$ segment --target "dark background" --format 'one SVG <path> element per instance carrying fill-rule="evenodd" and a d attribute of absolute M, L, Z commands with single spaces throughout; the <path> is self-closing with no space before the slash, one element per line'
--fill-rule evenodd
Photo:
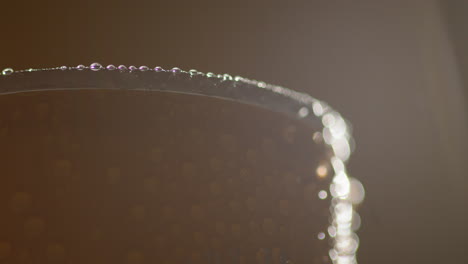
<path fill-rule="evenodd" d="M 0 6 L 0 67 L 19 69 L 93 63 L 159 66 L 166 68 L 177 66 L 186 70 L 193 68 L 204 72 L 227 73 L 249 77 L 307 92 L 330 103 L 353 123 L 357 149 L 350 161 L 350 173 L 364 183 L 367 191 L 366 200 L 360 211 L 363 221 L 358 259 L 362 264 L 411 263 L 468 263 L 468 211 L 467 207 L 468 147 L 467 77 L 468 63 L 466 20 L 468 5 L 461 1 L 417 0 L 375 1 L 363 1 L 245 2 L 112 1 L 107 3 L 91 1 L 55 2 L 33 1 L 29 2 L 5 1 Z"/>

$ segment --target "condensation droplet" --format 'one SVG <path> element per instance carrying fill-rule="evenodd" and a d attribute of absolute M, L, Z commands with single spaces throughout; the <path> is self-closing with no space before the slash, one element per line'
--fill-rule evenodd
<path fill-rule="evenodd" d="M 198 75 L 198 71 L 194 69 L 190 69 L 192 70 L 189 70 L 190 75 Z"/>
<path fill-rule="evenodd" d="M 327 166 L 323 165 L 321 165 L 317 167 L 316 172 L 317 176 L 320 178 L 325 178 L 328 174 L 328 170 Z"/>
<path fill-rule="evenodd" d="M 173 67 L 171 70 L 171 72 L 175 73 L 179 73 L 181 70 L 181 69 L 177 67 Z"/>
<path fill-rule="evenodd" d="M 323 134 L 319 132 L 315 132 L 313 135 L 313 141 L 318 144 L 319 142 L 320 144 L 323 140 L 322 135 Z"/>
<path fill-rule="evenodd" d="M 2 75 L 10 75 L 15 71 L 11 68 L 7 68 L 2 71 Z"/>
<path fill-rule="evenodd" d="M 141 71 L 148 71 L 149 69 L 149 67 L 145 66 L 140 66 L 139 69 Z"/>
<path fill-rule="evenodd" d="M 305 107 L 301 107 L 298 112 L 299 117 L 304 118 L 307 116 L 308 116 L 309 113 L 309 109 Z"/>
<path fill-rule="evenodd" d="M 355 204 L 359 204 L 360 203 L 364 200 L 365 194 L 365 190 L 361 182 L 358 180 L 354 178 L 350 178 L 350 193 L 348 199 L 351 203 Z"/>
<path fill-rule="evenodd" d="M 328 197 L 328 193 L 324 190 L 320 190 L 322 191 L 319 191 L 318 196 L 321 200 L 323 200 L 327 198 Z"/>
<path fill-rule="evenodd" d="M 320 232 L 319 234 L 318 232 L 317 238 L 320 240 L 324 240 L 326 236 L 324 232 Z"/>
<path fill-rule="evenodd" d="M 316 116 L 320 116 L 324 113 L 324 109 L 321 103 L 321 102 L 316 101 L 315 103 L 314 101 L 312 108 L 313 106 L 313 111 Z"/>
<path fill-rule="evenodd" d="M 98 71 L 102 69 L 103 67 L 102 65 L 96 62 L 94 64 L 93 62 L 90 66 L 90 69 L 93 71 Z"/>
<path fill-rule="evenodd" d="M 155 73 L 156 72 L 161 72 L 165 70 L 161 67 L 159 66 L 158 66 L 154 68 Z"/>
<path fill-rule="evenodd" d="M 215 74 L 211 72 L 209 72 L 205 75 L 209 78 L 211 78 L 215 77 Z"/>
<path fill-rule="evenodd" d="M 65 71 L 66 70 L 69 68 L 66 66 L 61 66 L 60 69 L 61 70 Z"/>
<path fill-rule="evenodd" d="M 266 87 L 266 83 L 264 82 L 259 82 L 258 81 L 257 86 L 261 88 L 265 88 Z"/>
<path fill-rule="evenodd" d="M 107 66 L 106 69 L 112 71 L 116 69 L 116 66 L 115 66 L 111 64 Z"/>
<path fill-rule="evenodd" d="M 124 65 L 119 65 L 118 68 L 120 71 L 126 71 L 127 69 L 128 68 Z"/>
<path fill-rule="evenodd" d="M 86 67 L 83 65 L 79 65 L 75 68 L 78 70 L 84 70 Z"/>
<path fill-rule="evenodd" d="M 236 81 L 241 81 L 243 78 L 240 76 L 235 76 L 234 79 Z"/>
<path fill-rule="evenodd" d="M 132 65 L 127 68 L 131 71 L 133 71 L 137 70 L 137 67 L 133 65 Z"/>

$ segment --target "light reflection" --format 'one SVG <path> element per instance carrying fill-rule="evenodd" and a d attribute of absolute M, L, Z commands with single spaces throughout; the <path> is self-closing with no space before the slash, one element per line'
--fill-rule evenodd
<path fill-rule="evenodd" d="M 321 232 L 317 235 L 317 238 L 320 240 L 324 240 L 326 236 L 325 233 Z"/>
<path fill-rule="evenodd" d="M 313 111 L 316 116 L 320 116 L 324 113 L 324 109 L 321 103 L 317 101 L 313 103 Z"/>
<path fill-rule="evenodd" d="M 322 122 L 324 126 L 329 128 L 335 126 L 336 120 L 334 113 L 333 112 L 331 113 L 326 113 L 322 118 Z"/>
<path fill-rule="evenodd" d="M 350 193 L 348 199 L 351 203 L 356 204 L 356 205 L 361 203 L 363 201 L 365 194 L 365 190 L 361 182 L 358 180 L 354 178 L 350 178 Z"/>
<path fill-rule="evenodd" d="M 320 192 L 319 190 L 318 197 L 322 200 L 326 199 L 328 195 L 326 191 L 325 190 L 321 190 Z"/>
<path fill-rule="evenodd" d="M 299 109 L 298 113 L 299 117 L 304 118 L 308 116 L 309 115 L 309 111 L 308 108 L 304 107 L 303 107 Z"/>
<path fill-rule="evenodd" d="M 351 150 L 348 142 L 349 141 L 344 138 L 340 138 L 333 140 L 332 147 L 336 156 L 341 159 L 343 160 L 347 160 L 349 157 L 351 153 Z"/>
<path fill-rule="evenodd" d="M 320 178 L 325 178 L 328 174 L 328 170 L 327 166 L 323 165 L 321 165 L 317 167 L 316 172 L 317 176 Z"/>
<path fill-rule="evenodd" d="M 327 231 L 328 231 L 329 236 L 331 237 L 335 237 L 336 235 L 336 230 L 335 226 L 329 226 Z"/>
<path fill-rule="evenodd" d="M 350 190 L 350 185 L 349 180 L 347 176 L 344 172 L 342 172 L 334 176 L 333 182 L 330 187 L 330 191 L 333 196 L 336 197 L 343 198 L 347 198 L 348 195 Z"/>

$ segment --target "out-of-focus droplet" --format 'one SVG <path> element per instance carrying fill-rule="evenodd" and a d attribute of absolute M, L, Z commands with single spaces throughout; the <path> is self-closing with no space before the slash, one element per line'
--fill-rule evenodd
<path fill-rule="evenodd" d="M 257 85 L 259 88 L 265 88 L 266 87 L 266 83 L 264 82 L 258 82 Z"/>
<path fill-rule="evenodd" d="M 321 102 L 317 101 L 315 102 L 314 102 L 312 106 L 314 114 L 317 116 L 321 116 L 324 112 L 324 110 Z"/>
<path fill-rule="evenodd" d="M 361 224 L 361 219 L 359 214 L 355 212 L 353 212 L 352 222 L 351 225 L 351 229 L 354 231 L 358 230 L 360 228 Z"/>
<path fill-rule="evenodd" d="M 209 78 L 211 78 L 215 77 L 215 74 L 211 72 L 209 72 L 205 75 Z"/>
<path fill-rule="evenodd" d="M 316 170 L 316 173 L 319 178 L 325 178 L 328 174 L 328 169 L 326 165 L 319 165 Z"/>
<path fill-rule="evenodd" d="M 334 113 L 326 113 L 322 118 L 322 122 L 325 127 L 331 127 L 335 125 L 336 118 Z"/>
<path fill-rule="evenodd" d="M 136 71 L 138 68 L 136 66 L 132 65 L 127 68 L 131 71 Z"/>
<path fill-rule="evenodd" d="M 61 70 L 65 71 L 66 70 L 69 68 L 66 66 L 61 66 L 60 69 Z"/>
<path fill-rule="evenodd" d="M 75 68 L 78 70 L 84 70 L 86 67 L 83 65 L 79 65 Z"/>
<path fill-rule="evenodd" d="M 336 227 L 332 226 L 329 226 L 327 230 L 330 237 L 335 237 L 336 235 Z"/>
<path fill-rule="evenodd" d="M 320 232 L 319 234 L 318 232 L 317 238 L 320 240 L 324 240 L 326 236 L 324 232 Z"/>
<path fill-rule="evenodd" d="M 319 191 L 318 196 L 321 200 L 323 200 L 327 198 L 328 197 L 328 193 L 324 190 L 320 190 L 322 191 Z"/>
<path fill-rule="evenodd" d="M 141 71 L 148 71 L 149 69 L 149 67 L 145 66 L 140 66 L 139 69 Z"/>
<path fill-rule="evenodd" d="M 314 142 L 317 143 L 321 143 L 323 140 L 322 133 L 320 132 L 316 132 L 312 135 L 314 136 L 312 137 Z"/>
<path fill-rule="evenodd" d="M 365 190 L 361 182 L 358 180 L 354 178 L 350 178 L 350 192 L 348 196 L 348 200 L 352 203 L 354 204 L 358 204 L 362 202 L 365 196 Z"/>
<path fill-rule="evenodd" d="M 301 107 L 298 112 L 299 117 L 303 118 L 307 117 L 309 113 L 309 109 L 305 107 Z"/>
<path fill-rule="evenodd" d="M 90 69 L 93 71 L 98 71 L 102 69 L 103 67 L 102 65 L 96 62 L 94 64 L 93 62 L 90 66 Z"/>

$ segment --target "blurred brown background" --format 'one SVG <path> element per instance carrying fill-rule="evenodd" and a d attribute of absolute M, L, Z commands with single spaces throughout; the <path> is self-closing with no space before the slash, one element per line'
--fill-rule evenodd
<path fill-rule="evenodd" d="M 1 42 L 0 67 L 18 69 L 92 63 L 161 66 L 166 68 L 176 66 L 186 70 L 193 68 L 204 72 L 229 73 L 262 80 L 306 92 L 331 104 L 353 123 L 357 149 L 350 162 L 350 174 L 362 180 L 367 190 L 366 200 L 361 210 L 363 225 L 360 231 L 361 245 L 358 257 L 362 264 L 411 263 L 468 263 L 468 211 L 467 207 L 468 147 L 467 73 L 468 69 L 467 35 L 465 31 L 467 4 L 462 1 L 415 0 L 379 1 L 357 1 L 259 2 L 223 2 L 115 1 L 106 3 L 90 1 L 56 2 L 33 1 L 29 3 L 5 2 L 0 6 Z"/>

